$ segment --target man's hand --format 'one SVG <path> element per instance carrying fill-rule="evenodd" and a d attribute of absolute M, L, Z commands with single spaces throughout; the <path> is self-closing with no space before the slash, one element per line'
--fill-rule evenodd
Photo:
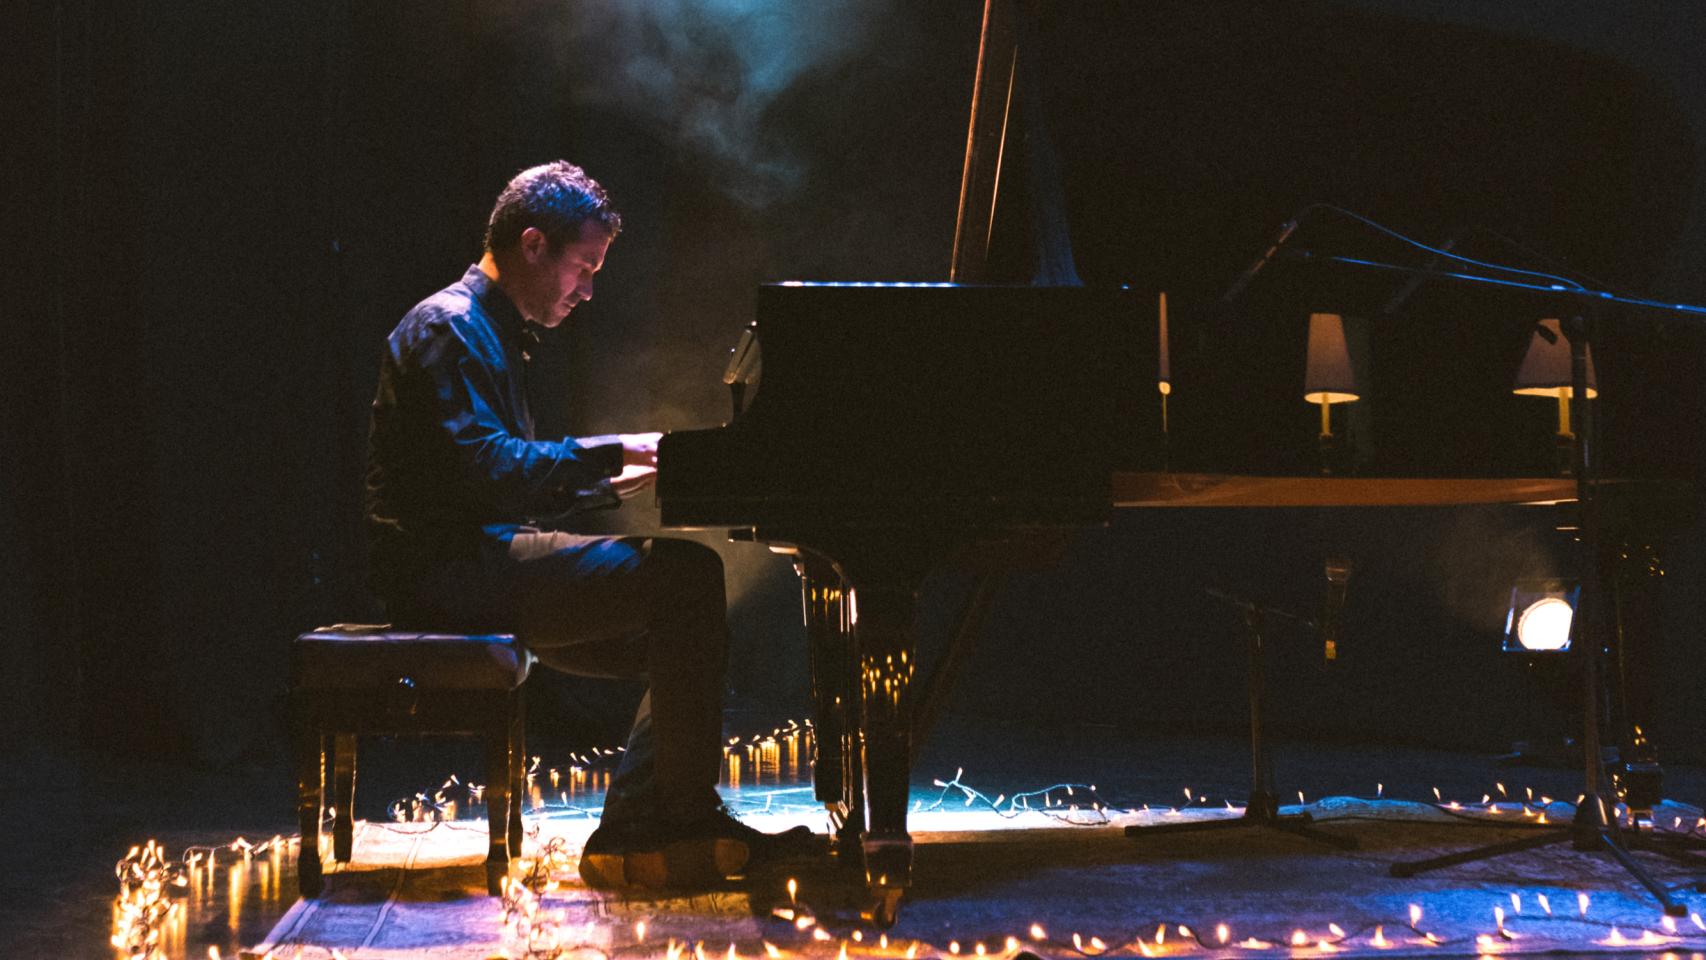
<path fill-rule="evenodd" d="M 655 480 L 657 470 L 652 466 L 625 466 L 619 475 L 610 479 L 612 488 L 623 501 L 629 500 L 651 485 Z"/>
<path fill-rule="evenodd" d="M 623 456 L 624 476 L 630 467 L 640 467 L 655 468 L 657 463 L 657 448 L 662 434 L 657 432 L 631 434 L 619 434 L 618 438 L 623 448 Z"/>

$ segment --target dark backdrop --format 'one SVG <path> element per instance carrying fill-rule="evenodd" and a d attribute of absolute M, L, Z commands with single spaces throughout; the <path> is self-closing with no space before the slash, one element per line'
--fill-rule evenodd
<path fill-rule="evenodd" d="M 630 225 L 571 328 L 548 336 L 535 404 L 544 429 L 569 433 L 707 426 L 725 416 L 717 375 L 764 279 L 945 278 L 981 5 L 864 0 L 831 3 L 557 2 L 59 2 L 32 6 L 6 70 L 28 118 L 7 137 L 8 237 L 16 292 L 7 305 L 0 504 L 4 743 L 228 759 L 277 751 L 286 643 L 305 627 L 375 615 L 363 588 L 359 493 L 367 409 L 381 340 L 403 311 L 475 260 L 489 201 L 518 168 L 562 156 L 581 162 L 612 190 Z M 1172 291 L 1184 329 L 1285 218 L 1309 201 L 1330 200 L 1435 242 L 1474 228 L 1502 232 L 1623 289 L 1683 301 L 1706 301 L 1705 76 L 1696 62 L 1706 23 L 1678 5 L 1369 3 L 1084 3 L 1050 40 L 1050 100 L 1083 274 Z M 1549 515 L 1481 509 L 1130 514 L 1078 542 L 1061 568 L 1014 579 L 955 703 L 964 712 L 1112 722 L 1161 731 L 1239 729 L 1236 621 L 1199 590 L 1216 583 L 1305 610 L 1319 601 L 1321 557 L 1334 550 L 1356 559 L 1344 658 L 1327 670 L 1306 638 L 1281 652 L 1278 720 L 1290 734 L 1498 749 L 1531 720 L 1532 678 L 1494 652 L 1508 577 L 1554 561 Z M 789 567 L 758 548 L 724 545 L 734 599 L 736 701 L 799 713 L 806 678 Z M 1698 453 L 1700 337 L 1675 324 L 1633 334 L 1657 359 L 1622 374 L 1627 410 L 1613 417 L 1621 452 L 1691 476 Z M 1698 758 L 1706 742 L 1698 632 L 1706 554 L 1693 523 L 1676 523 L 1658 540 L 1671 585 L 1649 648 L 1660 665 L 1655 730 L 1662 748 Z M 610 701 L 581 687 L 544 680 L 552 720 L 610 733 L 577 709 Z M 1243 332 L 1244 349 L 1297 352 L 1263 368 L 1277 378 L 1302 361 L 1284 321 Z M 1391 244 L 1340 226 L 1316 235 L 1347 251 L 1402 256 Z M 964 582 L 944 574 L 924 619 L 935 632 Z M 1447 292 L 1423 290 L 1410 312 L 1425 319 L 1465 308 Z M 1525 258 L 1484 233 L 1465 244 L 1481 257 Z M 632 508 L 605 528 L 646 529 L 656 516 Z M 1308 433 L 1309 408 L 1272 417 Z M 1456 369 L 1450 345 L 1422 369 Z"/>

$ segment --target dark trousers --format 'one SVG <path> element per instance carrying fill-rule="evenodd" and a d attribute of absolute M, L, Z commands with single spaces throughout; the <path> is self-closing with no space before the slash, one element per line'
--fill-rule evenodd
<path fill-rule="evenodd" d="M 722 743 L 721 713 L 728 649 L 724 571 L 717 552 L 694 541 L 659 538 L 595 537 L 522 528 L 502 551 L 496 544 L 480 562 L 445 566 L 426 578 L 392 617 L 463 628 L 514 631 L 546 666 L 576 675 L 649 681 L 606 800 L 604 822 L 652 818 L 689 820 L 716 807 Z"/>

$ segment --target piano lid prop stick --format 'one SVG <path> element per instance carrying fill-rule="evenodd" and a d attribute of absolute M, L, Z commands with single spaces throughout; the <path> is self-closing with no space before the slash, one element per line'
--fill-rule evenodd
<path fill-rule="evenodd" d="M 1159 332 L 1158 369 L 1158 389 L 1161 396 L 1161 413 L 1163 433 L 1168 433 L 1168 421 L 1167 400 L 1171 391 L 1167 301 L 1166 292 L 1159 293 Z"/>

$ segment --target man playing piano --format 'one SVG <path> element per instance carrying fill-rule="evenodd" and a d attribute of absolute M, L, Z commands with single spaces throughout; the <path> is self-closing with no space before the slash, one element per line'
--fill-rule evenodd
<path fill-rule="evenodd" d="M 659 433 L 537 440 L 525 385 L 535 327 L 555 328 L 586 299 L 622 222 L 603 189 L 577 166 L 561 161 L 522 171 L 501 192 L 489 219 L 483 258 L 452 284 L 410 309 L 388 339 L 371 416 L 366 502 L 370 540 L 370 579 L 395 622 L 424 628 L 514 632 L 547 665 L 573 674 L 649 680 L 599 826 L 583 850 L 580 872 L 592 886 L 692 887 L 722 879 L 754 861 L 808 851 L 813 838 L 803 827 L 775 837 L 745 826 L 723 809 L 715 789 L 721 761 L 721 709 L 728 638 L 723 568 L 716 552 L 691 540 L 586 536 L 541 528 L 583 510 L 617 506 L 652 484 Z"/>

